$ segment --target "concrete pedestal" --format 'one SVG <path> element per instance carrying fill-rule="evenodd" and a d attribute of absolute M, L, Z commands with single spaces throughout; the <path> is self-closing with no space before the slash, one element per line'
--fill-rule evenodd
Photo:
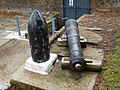
<path fill-rule="evenodd" d="M 24 68 L 29 71 L 31 71 L 35 73 L 37 73 L 43 75 L 47 75 L 49 73 L 53 66 L 53 64 L 55 61 L 56 59 L 57 61 L 57 54 L 51 53 L 50 54 L 50 59 L 47 61 L 42 63 L 38 63 L 33 61 L 32 57 L 28 58 L 26 61 L 25 67 Z"/>
<path fill-rule="evenodd" d="M 46 76 L 41 75 L 24 69 L 24 66 L 23 66 L 13 74 L 10 82 L 11 84 L 12 85 L 17 87 L 21 89 L 19 90 L 92 90 L 95 83 L 96 77 L 97 79 L 98 73 L 96 72 L 86 72 L 88 71 L 77 73 L 72 72 L 69 70 L 62 70 L 61 67 L 61 62 L 59 59 L 59 62 L 56 62 L 50 73 Z M 88 47 L 83 50 L 84 54 L 93 58 L 93 59 L 97 59 L 102 60 L 103 58 L 103 53 L 97 53 L 101 51 L 102 50 L 97 49 L 95 49 Z M 96 55 L 93 54 L 96 53 Z"/>
<path fill-rule="evenodd" d="M 10 82 L 11 84 L 11 85 L 15 86 L 21 90 L 92 90 L 93 87 L 98 74 L 99 73 L 93 72 L 88 72 L 74 73 L 68 70 L 61 70 L 61 65 L 60 63 L 56 63 L 51 72 L 46 76 L 45 76 L 38 74 L 34 73 L 24 69 L 24 66 L 21 67 L 18 71 L 14 73 L 12 77 Z"/>

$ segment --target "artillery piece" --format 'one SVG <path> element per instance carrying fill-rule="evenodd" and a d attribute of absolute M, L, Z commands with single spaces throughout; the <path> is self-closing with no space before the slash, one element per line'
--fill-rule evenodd
<path fill-rule="evenodd" d="M 63 57 L 62 60 L 62 69 L 71 69 L 71 70 L 79 72 L 80 71 L 87 69 L 87 70 L 96 71 L 100 71 L 101 69 L 102 61 L 98 60 L 88 59 L 84 59 L 83 56 L 81 46 L 81 43 L 83 44 L 82 45 L 84 45 L 83 43 L 84 43 L 86 42 L 81 42 L 81 39 L 80 38 L 79 34 L 78 25 L 77 21 L 73 19 L 70 19 L 66 21 L 65 26 L 67 37 L 68 44 L 70 52 L 70 58 Z"/>
<path fill-rule="evenodd" d="M 83 70 L 86 64 L 86 63 L 83 57 L 81 49 L 80 39 L 79 34 L 78 25 L 76 21 L 72 19 L 69 19 L 65 24 L 66 31 L 67 35 L 68 45 L 69 43 L 70 57 L 70 68 L 75 71 L 78 71 Z"/>

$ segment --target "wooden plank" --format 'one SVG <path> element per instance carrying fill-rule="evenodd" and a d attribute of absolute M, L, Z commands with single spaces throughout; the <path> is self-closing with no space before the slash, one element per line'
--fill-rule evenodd
<path fill-rule="evenodd" d="M 90 28 L 86 27 L 81 27 L 84 29 L 94 31 L 102 31 L 104 29 L 95 27 Z"/>
<path fill-rule="evenodd" d="M 86 64 L 85 70 L 94 71 L 101 71 L 102 67 L 102 61 L 100 60 L 86 59 L 85 58 Z M 68 57 L 63 57 L 61 62 L 62 62 L 61 68 L 64 69 L 70 69 L 70 58 Z"/>

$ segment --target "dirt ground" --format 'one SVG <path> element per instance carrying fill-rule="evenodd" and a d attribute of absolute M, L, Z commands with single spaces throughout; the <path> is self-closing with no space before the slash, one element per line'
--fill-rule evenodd
<path fill-rule="evenodd" d="M 27 30 L 27 24 L 29 19 L 32 12 L 27 12 L 27 11 L 24 13 L 20 12 L 16 12 L 8 10 L 6 11 L 0 11 L 0 30 L 12 30 L 17 31 L 16 20 L 16 16 L 18 16 L 19 23 L 21 31 Z M 44 13 L 43 14 L 44 18 L 48 19 L 46 20 L 49 21 L 50 20 L 52 15 Z"/>
<path fill-rule="evenodd" d="M 21 13 L 13 12 L 5 11 L 1 11 L 0 14 L 0 18 L 13 18 L 17 15 L 21 16 L 23 14 Z"/>
<path fill-rule="evenodd" d="M 103 30 L 99 31 L 95 31 L 97 30 L 93 31 L 99 34 L 103 37 L 104 40 L 98 44 L 99 45 L 95 47 L 99 48 L 104 49 L 105 56 L 107 56 L 109 53 L 110 51 L 111 53 L 111 49 L 114 48 L 115 44 L 113 39 L 112 39 L 114 34 L 117 32 L 120 22 L 120 16 L 119 16 L 120 14 L 109 12 L 108 14 L 104 13 L 99 13 L 93 14 L 84 18 L 79 24 L 81 27 L 96 28 L 100 28 Z"/>
<path fill-rule="evenodd" d="M 79 24 L 80 26 L 85 27 L 94 28 L 92 27 L 97 28 L 95 27 L 100 28 L 104 29 L 100 31 L 95 31 L 97 30 L 93 31 L 99 34 L 103 37 L 103 41 L 102 42 L 98 42 L 100 43 L 96 46 L 94 46 L 94 47 L 103 49 L 105 54 L 104 56 L 103 63 L 103 68 L 105 65 L 105 68 L 110 60 L 108 59 L 110 59 L 109 56 L 110 54 L 115 52 L 116 42 L 114 39 L 115 33 L 119 30 L 120 24 L 120 11 L 119 13 L 117 12 L 118 13 L 108 12 L 99 12 L 95 14 L 93 14 L 84 18 Z M 100 90 L 98 89 L 99 85 L 100 84 L 97 84 L 101 82 L 100 78 L 101 76 L 103 79 L 104 77 L 102 75 L 104 74 L 104 70 L 100 73 L 100 77 L 99 76 L 97 80 L 96 79 L 96 84 L 94 89 L 96 90 Z M 105 90 L 109 90 L 107 89 L 113 90 L 111 87 L 112 87 L 112 83 L 111 86 L 107 86 L 106 83 L 101 84 L 103 85 L 105 86 L 103 86 Z M 118 90 L 120 89 L 119 87 L 115 89 L 114 90 Z"/>
<path fill-rule="evenodd" d="M 12 30 L 17 31 L 16 22 L 16 16 L 18 16 L 19 20 L 19 22 L 21 30 L 26 30 L 27 23 L 30 15 L 28 14 L 30 13 L 21 13 L 6 11 L 0 11 L 0 30 Z"/>

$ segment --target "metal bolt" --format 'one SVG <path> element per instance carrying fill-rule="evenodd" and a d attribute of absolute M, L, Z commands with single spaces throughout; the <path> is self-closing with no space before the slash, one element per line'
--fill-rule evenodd
<path fill-rule="evenodd" d="M 77 70 L 80 70 L 81 66 L 80 64 L 76 64 L 75 67 Z"/>

